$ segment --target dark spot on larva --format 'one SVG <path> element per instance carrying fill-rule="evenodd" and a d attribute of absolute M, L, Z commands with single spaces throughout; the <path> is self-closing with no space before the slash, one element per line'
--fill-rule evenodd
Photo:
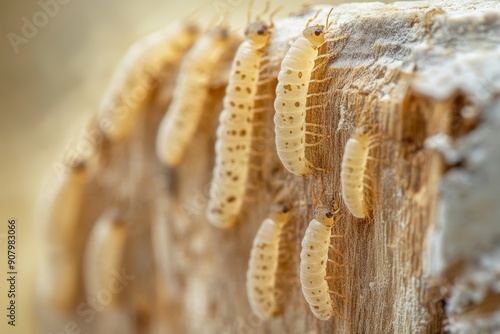
<path fill-rule="evenodd" d="M 246 130 L 241 130 L 240 132 L 240 136 L 245 136 L 246 134 Z"/>
<path fill-rule="evenodd" d="M 314 309 L 319 309 L 319 306 L 314 306 Z"/>
<path fill-rule="evenodd" d="M 284 85 L 283 88 L 287 90 L 292 91 L 292 87 L 291 84 L 286 84 L 288 85 Z"/>
<path fill-rule="evenodd" d="M 301 85 L 297 85 L 297 88 L 300 89 L 301 87 Z"/>
<path fill-rule="evenodd" d="M 302 161 L 302 158 L 300 156 L 298 160 L 301 161 Z"/>
<path fill-rule="evenodd" d="M 231 133 L 231 135 L 236 135 L 237 133 L 237 131 L 236 130 L 232 130 Z"/>
<path fill-rule="evenodd" d="M 240 109 L 244 109 L 244 105 L 243 104 L 239 104 L 238 107 Z"/>
<path fill-rule="evenodd" d="M 248 86 L 246 89 L 247 93 L 251 94 L 251 90 Z"/>
<path fill-rule="evenodd" d="M 233 178 L 233 182 L 234 180 L 235 182 L 239 180 L 239 177 L 238 176 L 234 176 Z"/>
<path fill-rule="evenodd" d="M 290 70 L 291 69 L 287 70 L 287 72 L 285 73 L 290 74 L 293 72 Z"/>
<path fill-rule="evenodd" d="M 237 66 L 240 66 L 241 64 L 240 60 L 237 60 L 236 63 Z"/>
<path fill-rule="evenodd" d="M 314 250 L 314 246 L 311 245 L 310 248 L 310 250 Z"/>
<path fill-rule="evenodd" d="M 233 196 L 229 196 L 231 197 L 228 197 L 226 201 L 229 203 L 231 203 L 235 201 L 236 199 L 237 198 Z"/>
<path fill-rule="evenodd" d="M 324 260 L 323 259 L 320 263 L 322 266 L 324 264 Z"/>
<path fill-rule="evenodd" d="M 300 105 L 300 102 L 296 102 L 295 105 L 297 107 L 301 106 Z"/>
<path fill-rule="evenodd" d="M 264 270 L 267 270 L 268 268 L 268 267 L 264 265 L 265 266 L 262 266 L 263 271 Z"/>
<path fill-rule="evenodd" d="M 315 300 L 318 302 L 322 301 L 318 298 Z"/>
<path fill-rule="evenodd" d="M 302 83 L 302 86 L 305 86 L 305 83 Z"/>
<path fill-rule="evenodd" d="M 302 78 L 303 74 L 302 72 L 298 72 L 298 78 Z"/>
<path fill-rule="evenodd" d="M 286 104 L 284 103 L 282 103 L 282 106 L 286 106 Z"/>
<path fill-rule="evenodd" d="M 230 106 L 234 107 L 235 105 L 236 104 L 232 101 L 229 102 Z"/>
<path fill-rule="evenodd" d="M 236 86 L 235 90 L 239 92 L 240 90 L 241 92 L 241 87 L 240 86 Z"/>
<path fill-rule="evenodd" d="M 312 295 L 315 295 L 315 292 L 311 292 Z"/>
<path fill-rule="evenodd" d="M 246 74 L 242 74 L 241 78 L 244 80 L 246 78 Z"/>

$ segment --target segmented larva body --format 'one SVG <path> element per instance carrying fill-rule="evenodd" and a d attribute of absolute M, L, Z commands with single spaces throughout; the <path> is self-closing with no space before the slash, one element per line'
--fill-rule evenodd
<path fill-rule="evenodd" d="M 343 200 L 352 215 L 358 218 L 365 218 L 367 210 L 364 195 L 364 186 L 366 169 L 368 157 L 370 141 L 370 135 L 361 131 L 356 131 L 346 143 L 341 168 L 341 176 L 342 194 Z"/>
<path fill-rule="evenodd" d="M 249 261 L 247 273 L 247 294 L 250 305 L 254 312 L 261 315 L 266 318 L 276 316 L 279 312 L 276 300 L 276 276 L 278 264 L 279 246 L 283 228 L 285 224 L 289 221 L 289 208 L 283 207 L 280 211 L 276 212 L 272 218 L 268 218 L 264 220 L 254 239 Z"/>
<path fill-rule="evenodd" d="M 305 233 L 302 243 L 302 250 L 300 256 L 300 278 L 303 294 L 313 313 L 319 320 L 327 320 L 331 318 L 335 312 L 329 291 L 329 287 L 326 278 L 326 270 L 328 259 L 331 232 L 331 228 L 334 223 L 333 215 L 328 209 L 320 209 L 315 211 L 315 217 L 310 223 Z"/>
<path fill-rule="evenodd" d="M 309 164 L 305 157 L 306 135 L 306 109 L 307 95 L 312 72 L 318 52 L 318 46 L 325 41 L 323 27 L 319 26 L 305 28 L 302 35 L 293 43 L 282 61 L 278 77 L 278 84 L 276 90 L 276 98 L 274 104 L 276 112 L 274 117 L 277 153 L 285 168 L 295 175 L 307 175 L 310 171 Z"/>
<path fill-rule="evenodd" d="M 159 159 L 165 164 L 172 167 L 180 163 L 184 155 L 185 150 L 197 128 L 203 112 L 208 95 L 210 80 L 217 63 L 227 49 L 230 41 L 228 30 L 221 28 L 215 28 L 201 37 L 187 54 L 185 59 L 182 63 L 176 85 L 172 102 L 160 125 L 157 137 L 156 148 Z"/>
<path fill-rule="evenodd" d="M 207 210 L 208 221 L 221 228 L 226 228 L 233 225 L 242 205 L 247 183 L 252 135 L 252 126 L 254 107 L 254 100 L 256 93 L 259 74 L 259 67 L 262 57 L 263 49 L 267 44 L 270 32 L 266 26 L 260 23 L 251 23 L 246 30 L 246 38 L 239 47 L 232 64 L 229 81 L 223 103 L 224 109 L 220 115 L 215 149 L 216 157 L 214 171 L 210 191 L 210 198 Z"/>
<path fill-rule="evenodd" d="M 49 308 L 66 312 L 72 310 L 76 306 L 79 288 L 79 275 L 81 271 L 81 266 L 78 229 L 82 207 L 83 194 L 87 178 L 87 168 L 82 164 L 74 167 L 65 174 L 51 194 L 48 195 L 49 201 L 43 205 L 45 212 L 41 212 L 42 220 L 40 226 L 43 237 L 41 256 L 39 260 L 40 270 L 37 285 L 37 291 L 42 300 Z"/>
<path fill-rule="evenodd" d="M 84 255 L 84 282 L 87 296 L 95 296 L 104 288 L 109 288 L 110 280 L 122 270 L 124 258 L 124 253 L 126 238 L 126 228 L 124 222 L 117 218 L 117 212 L 109 212 L 98 220 L 93 228 L 87 243 Z"/>
<path fill-rule="evenodd" d="M 149 35 L 132 46 L 121 61 L 101 102 L 98 117 L 99 127 L 109 138 L 118 139 L 126 137 L 130 134 L 140 111 L 158 89 L 166 77 L 177 68 L 187 52 L 198 37 L 200 29 L 194 23 L 178 22 Z"/>

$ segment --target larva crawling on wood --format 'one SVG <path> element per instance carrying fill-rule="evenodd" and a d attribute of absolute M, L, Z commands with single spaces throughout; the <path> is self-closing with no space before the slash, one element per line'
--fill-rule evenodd
<path fill-rule="evenodd" d="M 369 206 L 365 197 L 366 168 L 368 160 L 368 156 L 372 141 L 371 133 L 364 130 L 364 128 L 358 128 L 348 140 L 345 146 L 341 168 L 341 175 L 342 197 L 344 202 L 352 215 L 359 219 L 368 216 Z"/>
<path fill-rule="evenodd" d="M 174 93 L 173 100 L 167 112 L 160 125 L 157 137 L 156 147 L 157 155 L 164 164 L 171 167 L 177 166 L 182 160 L 185 150 L 196 130 L 202 115 L 208 95 L 210 80 L 217 63 L 230 45 L 231 37 L 228 30 L 224 28 L 218 27 L 212 29 L 201 37 L 187 54 L 181 66 Z"/>
<path fill-rule="evenodd" d="M 118 273 L 122 270 L 124 259 L 125 244 L 127 235 L 124 221 L 120 219 L 116 211 L 110 211 L 105 214 L 97 221 L 92 230 L 86 245 L 84 256 L 84 283 L 87 296 L 96 296 L 104 288 L 109 288 L 110 280 L 114 279 L 113 273 Z M 117 295 L 113 299 L 116 304 Z"/>
<path fill-rule="evenodd" d="M 239 47 L 234 58 L 231 70 L 230 77 L 223 103 L 224 108 L 219 119 L 219 126 L 217 130 L 216 153 L 216 158 L 207 211 L 208 220 L 217 227 L 226 228 L 233 226 L 236 217 L 240 211 L 242 205 L 247 183 L 252 135 L 255 98 L 259 76 L 259 67 L 264 49 L 268 43 L 271 32 L 267 26 L 260 22 L 255 22 L 248 25 L 245 31 L 246 38 Z"/>
<path fill-rule="evenodd" d="M 185 22 L 181 21 L 168 26 L 161 30 L 153 33 L 134 44 L 129 50 L 121 61 L 101 102 L 99 110 L 99 127 L 110 138 L 117 140 L 128 137 L 136 121 L 137 115 L 158 89 L 167 76 L 176 69 L 187 52 L 198 37 L 200 30 L 197 25 L 192 22 Z"/>
<path fill-rule="evenodd" d="M 278 155 L 285 168 L 295 175 L 306 175 L 310 173 L 310 163 L 305 156 L 305 147 L 311 145 L 306 140 L 306 119 L 308 90 L 312 72 L 318 55 L 318 49 L 325 41 L 325 30 L 329 27 L 328 18 L 326 26 L 316 25 L 305 29 L 302 35 L 293 43 L 283 59 L 278 76 L 278 84 L 276 88 L 276 96 L 274 107 L 276 112 L 274 117 L 276 146 Z"/>
<path fill-rule="evenodd" d="M 290 210 L 287 206 L 283 206 L 278 210 L 276 210 L 272 216 L 264 220 L 254 239 L 249 261 L 247 273 L 247 294 L 250 305 L 254 312 L 268 318 L 275 316 L 279 313 L 276 297 L 276 275 L 278 264 L 279 246 L 282 234 L 283 228 L 288 222 L 290 218 Z"/>
<path fill-rule="evenodd" d="M 335 314 L 341 315 L 333 302 L 330 293 L 343 297 L 337 293 L 329 290 L 326 274 L 326 270 L 330 245 L 331 231 L 332 226 L 335 224 L 334 215 L 329 209 L 323 208 L 315 209 L 314 218 L 310 223 L 306 231 L 301 244 L 302 248 L 300 255 L 300 280 L 304 296 L 309 305 L 311 310 L 316 317 L 321 320 L 328 320 Z"/>

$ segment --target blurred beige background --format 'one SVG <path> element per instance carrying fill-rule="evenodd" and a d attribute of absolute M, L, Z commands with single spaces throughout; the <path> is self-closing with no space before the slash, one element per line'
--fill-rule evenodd
<path fill-rule="evenodd" d="M 59 0 L 59 8 L 54 9 L 54 15 L 27 40 L 27 44 L 19 44 L 17 54 L 9 41 L 9 32 L 22 36 L 23 17 L 33 23 L 33 16 L 43 20 L 41 3 L 51 3 L 57 0 L 26 1 L 10 0 L 0 0 L 0 28 L 2 32 L 0 62 L 0 94 L 3 107 L 1 111 L 0 132 L 3 138 L 0 142 L 1 161 L 0 187 L 0 309 L 4 311 L 7 305 L 5 276 L 6 270 L 6 250 L 5 243 L 6 223 L 9 218 L 15 218 L 18 222 L 18 265 L 19 279 L 17 305 L 17 328 L 7 327 L 5 311 L 0 312 L 0 333 L 37 333 L 34 314 L 35 310 L 33 280 L 36 275 L 34 263 L 37 241 L 33 232 L 36 221 L 36 204 L 40 195 L 49 185 L 46 181 L 52 172 L 51 165 L 56 161 L 61 161 L 62 154 L 73 134 L 78 131 L 89 114 L 95 111 L 101 96 L 118 61 L 132 43 L 146 34 L 166 25 L 174 19 L 184 17 L 202 2 L 197 0 L 171 1 L 150 0 L 138 1 Z M 216 8 L 228 8 L 236 6 L 230 17 L 234 27 L 238 27 L 246 16 L 248 0 L 208 0 L 202 9 L 200 17 L 206 22 L 216 14 Z M 272 7 L 286 5 L 278 17 L 299 9 L 303 2 L 298 0 L 272 0 Z M 256 0 L 254 12 L 260 12 L 264 5 L 264 1 Z M 323 1 L 306 1 L 311 4 Z"/>

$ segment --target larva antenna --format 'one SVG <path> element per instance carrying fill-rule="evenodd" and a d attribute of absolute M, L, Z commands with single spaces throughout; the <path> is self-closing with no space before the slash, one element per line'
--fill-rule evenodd
<path fill-rule="evenodd" d="M 196 16 L 200 14 L 202 8 L 203 8 L 210 3 L 212 2 L 208 0 L 205 0 L 200 4 L 192 11 L 188 13 L 186 17 L 188 21 L 192 21 L 197 19 Z"/>
<path fill-rule="evenodd" d="M 274 23 L 273 19 L 275 15 L 277 15 L 279 11 L 280 11 L 285 7 L 283 6 L 278 6 L 276 9 L 271 12 L 269 18 L 270 24 L 270 28 L 274 28 Z"/>
<path fill-rule="evenodd" d="M 317 195 L 316 190 L 314 186 L 314 184 L 312 188 L 314 200 L 313 208 L 322 207 L 324 206 L 322 200 L 321 202 L 321 197 L 323 196 L 325 189 L 323 188 L 321 193 L 318 197 L 318 193 Z"/>
<path fill-rule="evenodd" d="M 311 22 L 315 20 L 318 16 L 321 11 L 322 10 L 318 10 L 314 16 L 313 18 L 309 19 L 306 25 L 306 28 L 308 28 Z"/>
<path fill-rule="evenodd" d="M 328 13 L 328 14 L 326 19 L 325 30 L 328 30 L 333 23 L 334 22 L 329 22 L 329 18 L 331 14 L 334 9 L 334 7 L 332 7 Z"/>
<path fill-rule="evenodd" d="M 247 26 L 251 21 L 251 14 L 254 3 L 254 0 L 250 0 L 249 3 L 248 9 L 247 12 Z"/>
<path fill-rule="evenodd" d="M 270 7 L 270 2 L 271 1 L 267 0 L 266 3 L 264 10 L 258 15 L 257 14 L 256 21 L 258 22 L 262 20 L 262 16 L 269 11 Z"/>

